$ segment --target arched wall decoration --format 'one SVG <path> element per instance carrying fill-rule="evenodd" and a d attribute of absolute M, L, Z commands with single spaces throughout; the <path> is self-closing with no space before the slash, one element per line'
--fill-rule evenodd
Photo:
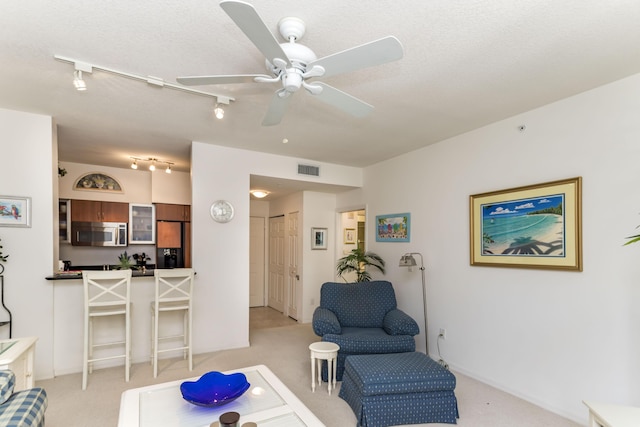
<path fill-rule="evenodd" d="M 77 190 L 101 191 L 122 193 L 123 191 L 121 184 L 114 178 L 106 174 L 98 172 L 91 172 L 81 176 L 76 181 L 72 189 Z"/>

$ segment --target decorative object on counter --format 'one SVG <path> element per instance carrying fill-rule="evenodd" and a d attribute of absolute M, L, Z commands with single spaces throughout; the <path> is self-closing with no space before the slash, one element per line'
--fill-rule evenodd
<path fill-rule="evenodd" d="M 367 282 L 371 280 L 371 276 L 366 267 L 373 267 L 379 270 L 383 274 L 385 274 L 385 262 L 380 256 L 375 253 L 358 248 L 352 250 L 350 254 L 338 260 L 336 267 L 338 276 L 344 279 L 343 274 L 351 272 L 356 272 L 357 274 L 356 282 Z"/>
<path fill-rule="evenodd" d="M 9 320 L 4 321 L 0 321 L 0 326 L 9 325 L 9 338 L 12 338 L 12 314 L 10 310 L 6 306 L 4 302 L 4 278 L 3 274 L 5 266 L 1 263 L 7 262 L 8 255 L 3 255 L 2 250 L 1 250 L 4 246 L 0 245 L 0 302 L 3 309 L 7 312 L 9 316 Z"/>
<path fill-rule="evenodd" d="M 234 215 L 234 209 L 231 203 L 225 200 L 218 200 L 212 203 L 210 210 L 210 213 L 213 219 L 217 222 L 222 223 L 226 223 L 232 220 Z"/>
<path fill-rule="evenodd" d="M 99 172 L 92 172 L 81 176 L 75 181 L 73 188 L 75 190 L 83 190 L 100 191 L 117 192 L 122 193 L 123 191 L 121 184 L 114 178 L 106 174 Z"/>
<path fill-rule="evenodd" d="M 146 266 L 146 262 L 150 260 L 150 256 L 149 258 L 144 252 L 140 254 L 133 254 L 133 258 L 136 262 L 137 266 Z"/>
<path fill-rule="evenodd" d="M 117 269 L 121 270 L 130 269 L 134 265 L 131 261 L 131 256 L 128 255 L 126 251 L 123 252 L 123 253 L 119 255 L 118 259 L 119 263 Z"/>
<path fill-rule="evenodd" d="M 13 227 L 31 227 L 31 197 L 0 196 L 0 226 Z"/>
<path fill-rule="evenodd" d="M 189 402 L 199 406 L 212 407 L 224 405 L 236 399 L 248 390 L 250 384 L 243 373 L 224 374 L 217 371 L 213 371 L 203 374 L 197 381 L 186 381 L 180 384 L 180 390 L 184 399 Z"/>

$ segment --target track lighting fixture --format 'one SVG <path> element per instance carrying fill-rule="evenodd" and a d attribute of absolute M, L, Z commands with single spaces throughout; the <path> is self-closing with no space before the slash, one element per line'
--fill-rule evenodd
<path fill-rule="evenodd" d="M 134 169 L 138 169 L 138 162 L 150 162 L 148 169 L 152 172 L 156 170 L 156 163 L 162 164 L 166 165 L 165 171 L 168 175 L 172 173 L 172 166 L 176 163 L 167 161 L 160 160 L 156 158 L 151 157 L 147 158 L 131 157 L 129 158 L 132 159 L 131 168 Z"/>
<path fill-rule="evenodd" d="M 227 97 L 217 96 L 216 99 L 216 103 L 213 112 L 216 118 L 219 119 L 223 119 L 225 111 L 224 110 L 222 106 L 223 105 L 228 105 L 230 100 L 231 99 Z"/>
<path fill-rule="evenodd" d="M 189 88 L 181 85 L 165 82 L 162 78 L 150 76 L 141 76 L 113 69 L 98 65 L 87 63 L 74 59 L 57 55 L 53 58 L 59 61 L 73 64 L 75 69 L 73 83 L 77 90 L 82 91 L 87 89 L 86 83 L 82 77 L 82 73 L 92 73 L 96 70 L 124 77 L 131 79 L 145 82 L 150 85 L 161 88 L 173 89 L 192 94 L 216 98 L 218 104 L 229 104 L 230 101 L 235 101 L 233 97 L 224 96 L 202 91 Z"/>

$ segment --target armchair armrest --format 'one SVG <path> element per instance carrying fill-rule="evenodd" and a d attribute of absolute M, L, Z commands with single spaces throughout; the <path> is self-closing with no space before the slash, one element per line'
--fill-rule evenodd
<path fill-rule="evenodd" d="M 393 309 L 386 314 L 383 320 L 383 329 L 390 335 L 409 335 L 414 336 L 419 333 L 419 328 L 414 319 L 399 309 Z"/>
<path fill-rule="evenodd" d="M 313 317 L 312 324 L 314 332 L 319 336 L 323 336 L 326 334 L 341 334 L 341 327 L 338 320 L 336 315 L 331 311 L 325 308 L 321 307 L 317 307 L 314 312 Z"/>

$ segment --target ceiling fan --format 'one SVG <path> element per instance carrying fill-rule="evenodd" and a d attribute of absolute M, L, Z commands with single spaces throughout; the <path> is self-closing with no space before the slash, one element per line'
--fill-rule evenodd
<path fill-rule="evenodd" d="M 389 36 L 318 59 L 311 49 L 296 42 L 305 34 L 305 25 L 303 21 L 294 17 L 282 18 L 278 24 L 279 32 L 287 42 L 279 44 L 253 6 L 245 2 L 233 0 L 226 0 L 219 3 L 222 8 L 265 57 L 267 70 L 271 74 L 247 74 L 177 77 L 178 83 L 189 86 L 196 85 L 247 83 L 268 83 L 281 82 L 282 86 L 273 96 L 262 124 L 264 126 L 276 125 L 282 120 L 292 94 L 302 87 L 321 101 L 357 117 L 363 117 L 370 113 L 374 107 L 363 101 L 320 81 L 312 81 L 313 78 L 328 77 L 397 60 L 403 57 L 403 49 L 397 37 Z"/>

